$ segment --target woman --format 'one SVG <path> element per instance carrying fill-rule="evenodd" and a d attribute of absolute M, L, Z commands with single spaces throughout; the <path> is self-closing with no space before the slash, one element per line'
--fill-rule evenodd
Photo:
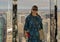
<path fill-rule="evenodd" d="M 42 42 L 42 40 L 40 38 L 40 34 L 42 31 L 43 27 L 42 24 L 42 20 L 40 16 L 38 14 L 38 7 L 35 5 L 34 5 L 31 10 L 31 11 L 30 15 L 28 15 L 25 21 L 24 29 L 25 33 L 24 31 L 25 35 L 25 37 L 29 38 L 28 39 L 28 42 Z M 40 33 L 39 33 L 39 32 L 40 32 Z"/>

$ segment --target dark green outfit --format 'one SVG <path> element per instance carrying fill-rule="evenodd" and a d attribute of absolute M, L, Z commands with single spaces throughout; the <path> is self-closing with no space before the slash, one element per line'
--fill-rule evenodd
<path fill-rule="evenodd" d="M 39 30 L 43 29 L 42 20 L 40 16 L 39 15 L 35 16 L 31 16 L 33 15 L 32 14 L 28 15 L 25 21 L 24 31 L 25 29 L 25 31 L 29 31 L 30 35 L 29 39 L 28 37 L 28 42 L 42 42 L 42 40 L 40 40 Z"/>

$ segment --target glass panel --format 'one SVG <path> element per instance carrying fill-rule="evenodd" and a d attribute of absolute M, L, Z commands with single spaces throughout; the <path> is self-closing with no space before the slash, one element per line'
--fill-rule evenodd
<path fill-rule="evenodd" d="M 6 30 L 6 25 L 5 27 L 3 26 L 7 24 L 5 24 L 6 20 L 5 22 L 6 18 L 6 14 L 2 14 L 1 12 L 0 17 L 0 42 L 2 42 L 2 40 L 6 40 L 2 38 L 7 34 L 4 34 L 5 31 L 3 29 L 5 28 Z M 4 36 L 3 37 L 3 35 L 4 35 Z"/>
<path fill-rule="evenodd" d="M 2 29 L 0 29 L 0 34 L 2 34 Z"/>
<path fill-rule="evenodd" d="M 2 20 L 0 18 L 0 34 L 2 34 L 2 30 L 3 26 L 2 24 Z"/>
<path fill-rule="evenodd" d="M 0 39 L 2 39 L 2 35 L 0 35 Z"/>
<path fill-rule="evenodd" d="M 0 28 L 4 27 L 3 26 L 1 19 L 0 20 Z"/>
<path fill-rule="evenodd" d="M 1 18 L 0 21 L 0 42 L 2 42 L 2 32 L 3 28 L 2 30 L 3 26 L 3 23 Z"/>
<path fill-rule="evenodd" d="M 7 19 L 6 16 L 8 11 L 10 11 L 10 9 L 12 9 L 12 0 L 0 0 L 0 36 L 2 38 L 2 36 L 3 36 L 3 42 L 6 42 L 6 37 L 5 36 L 6 36 L 6 31 L 7 31 L 6 24 L 7 24 L 6 19 Z M 2 39 L 0 39 L 0 42 L 2 42 Z M 10 14 L 8 13 L 8 14 Z M 2 29 L 1 28 L 2 28 Z M 2 35 L 3 34 L 3 35 Z"/>
<path fill-rule="evenodd" d="M 2 42 L 1 38 L 0 41 L 1 42 Z"/>
<path fill-rule="evenodd" d="M 3 38 L 1 34 L 0 36 L 0 42 L 2 42 L 2 38 Z"/>

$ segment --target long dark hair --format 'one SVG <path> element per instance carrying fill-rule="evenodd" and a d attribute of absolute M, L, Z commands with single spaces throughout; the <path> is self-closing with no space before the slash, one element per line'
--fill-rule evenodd
<path fill-rule="evenodd" d="M 30 15 L 31 14 L 32 16 L 32 10 L 33 8 L 37 9 L 38 12 L 38 7 L 35 5 L 33 5 L 31 11 Z M 37 13 L 36 13 L 37 15 L 39 14 Z"/>

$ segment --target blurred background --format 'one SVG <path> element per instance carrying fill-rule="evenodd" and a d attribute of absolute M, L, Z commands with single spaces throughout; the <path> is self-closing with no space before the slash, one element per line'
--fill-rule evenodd
<path fill-rule="evenodd" d="M 25 42 L 27 39 L 24 38 L 24 31 L 23 28 L 24 28 L 25 19 L 28 16 L 31 11 L 31 9 L 33 5 L 37 5 L 39 9 L 38 13 L 39 13 L 39 15 L 42 17 L 43 20 L 43 30 L 44 30 L 44 35 L 45 35 L 45 42 L 50 42 L 50 3 L 51 3 L 51 10 L 52 10 L 52 14 L 54 14 L 54 4 L 56 3 L 53 1 L 50 2 L 50 0 L 17 0 L 17 26 L 18 26 L 18 36 L 17 36 L 17 40 L 18 42 Z M 14 21 L 12 19 L 13 16 L 12 16 L 13 13 L 12 13 L 13 12 L 12 9 L 13 9 L 13 0 L 0 0 L 0 30 L 1 32 L 0 32 L 0 42 L 3 42 L 3 41 L 5 42 L 6 41 L 6 42 L 12 42 L 12 39 L 13 37 L 12 37 L 12 28 L 13 28 L 12 21 Z M 59 33 L 60 32 L 60 22 L 59 22 L 60 20 L 59 20 L 60 19 L 60 0 L 57 0 L 57 7 L 58 7 L 57 14 L 59 16 L 57 17 L 58 18 L 58 35 L 57 35 L 57 40 L 58 40 L 58 42 L 60 42 L 60 33 Z M 4 34 L 4 33 L 6 33 Z M 3 36 L 2 36 L 3 35 Z M 5 40 L 5 41 L 4 40 Z"/>

